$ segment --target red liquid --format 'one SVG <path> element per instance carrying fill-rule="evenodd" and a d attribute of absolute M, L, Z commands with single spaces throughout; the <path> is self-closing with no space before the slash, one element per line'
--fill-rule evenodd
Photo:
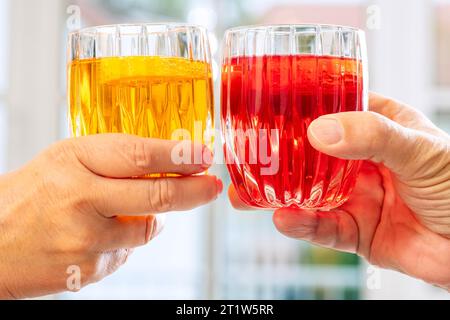
<path fill-rule="evenodd" d="M 364 100 L 362 74 L 362 63 L 358 60 L 343 58 L 296 55 L 289 56 L 234 57 L 225 62 L 222 72 L 222 126 L 225 139 L 224 151 L 228 168 L 234 185 L 241 199 L 246 203 L 252 206 L 267 208 L 292 207 L 327 209 L 338 207 L 346 201 L 354 185 L 360 166 L 360 161 L 348 161 L 328 156 L 317 151 L 311 146 L 307 138 L 307 129 L 312 121 L 322 115 L 339 112 L 364 110 Z M 279 168 L 275 173 L 272 169 L 271 174 L 262 173 L 261 168 Z M 241 135 L 249 129 L 257 135 Z M 271 133 L 272 128 L 280 131 Z"/>

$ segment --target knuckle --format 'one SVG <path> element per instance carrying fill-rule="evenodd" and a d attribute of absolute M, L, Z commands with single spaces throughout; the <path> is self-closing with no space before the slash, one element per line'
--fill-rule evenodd
<path fill-rule="evenodd" d="M 148 143 L 143 139 L 136 139 L 132 145 L 131 144 L 131 148 L 130 155 L 131 153 L 132 164 L 137 168 L 143 171 L 147 171 L 154 163 L 153 156 Z"/>
<path fill-rule="evenodd" d="M 444 141 L 438 138 L 424 134 L 418 134 L 415 142 L 411 146 L 412 150 L 408 153 L 410 154 L 408 161 L 414 165 L 410 165 L 414 170 L 413 174 L 414 180 L 414 185 L 418 184 L 422 187 L 446 183 L 450 178 L 450 170 L 447 169 L 450 167 L 450 145 Z M 410 181 L 413 181 L 410 176 Z M 432 191 L 434 187 L 429 190 Z"/>
<path fill-rule="evenodd" d="M 156 179 L 152 181 L 151 187 L 148 189 L 148 193 L 149 205 L 153 212 L 165 212 L 172 211 L 175 207 L 177 195 L 176 189 L 172 181 L 168 179 Z"/>
<path fill-rule="evenodd" d="M 366 126 L 365 130 L 367 130 L 369 139 L 368 143 L 370 150 L 374 153 L 376 153 L 383 148 L 386 143 L 390 138 L 392 129 L 390 125 L 387 123 L 386 119 L 379 115 L 373 112 L 368 112 L 366 116 L 367 116 Z"/>

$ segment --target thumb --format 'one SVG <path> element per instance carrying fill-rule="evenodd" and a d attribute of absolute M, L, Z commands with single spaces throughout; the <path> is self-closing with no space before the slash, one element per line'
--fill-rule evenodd
<path fill-rule="evenodd" d="M 98 175 L 114 178 L 126 178 L 136 176 L 142 176 L 148 174 L 171 173 L 183 175 L 188 175 L 197 174 L 203 172 L 210 166 L 207 162 L 205 158 L 210 159 L 213 157 L 209 149 L 201 144 L 188 141 L 178 141 L 144 138 L 132 135 L 118 134 L 100 134 L 70 139 L 62 142 L 65 146 L 69 145 L 76 155 L 78 160 L 88 169 L 92 172 Z M 179 155 L 183 161 L 180 164 L 173 160 L 174 150 L 181 150 L 174 155 Z M 189 158 L 184 159 L 183 154 Z"/>
<path fill-rule="evenodd" d="M 321 117 L 312 122 L 308 130 L 308 138 L 313 147 L 322 152 L 339 158 L 369 160 L 378 163 L 382 163 L 389 169 L 400 177 L 412 178 L 422 170 L 427 162 L 439 153 L 439 139 L 427 133 L 404 127 L 382 115 L 372 112 L 345 112 Z"/>

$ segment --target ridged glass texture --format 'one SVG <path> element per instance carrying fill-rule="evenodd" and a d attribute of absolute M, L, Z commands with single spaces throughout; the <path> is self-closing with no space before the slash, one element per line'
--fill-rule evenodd
<path fill-rule="evenodd" d="M 350 111 L 363 111 L 367 109 L 368 99 L 368 76 L 365 38 L 363 31 L 347 27 L 323 25 L 276 25 L 243 27 L 228 30 L 225 36 L 223 52 L 222 75 L 221 117 L 225 157 L 232 181 L 241 199 L 248 205 L 263 208 L 293 207 L 325 210 L 340 206 L 347 200 L 354 186 L 360 166 L 360 161 L 348 161 L 328 156 L 315 150 L 308 141 L 307 130 L 313 120 L 326 114 Z"/>
<path fill-rule="evenodd" d="M 182 137 L 203 142 L 203 132 L 214 128 L 214 116 L 211 56 L 206 30 L 201 27 L 175 23 L 163 24 L 114 25 L 88 28 L 70 33 L 68 44 L 68 89 L 71 126 L 73 135 L 78 136 L 102 133 L 124 133 L 155 138 L 170 139 L 184 133 L 175 131 L 184 128 L 189 135 Z"/>

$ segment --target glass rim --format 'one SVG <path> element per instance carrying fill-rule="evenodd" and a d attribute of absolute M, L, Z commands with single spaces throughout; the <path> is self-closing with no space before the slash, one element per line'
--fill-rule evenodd
<path fill-rule="evenodd" d="M 336 30 L 347 31 L 351 31 L 357 33 L 365 33 L 364 30 L 356 27 L 334 24 L 310 23 L 297 23 L 291 24 L 288 23 L 284 24 L 255 24 L 242 26 L 238 26 L 229 28 L 225 31 L 226 34 L 231 33 L 236 33 L 245 31 L 260 30 L 281 27 L 298 27 L 309 28 L 307 27 L 314 28 L 331 28 Z"/>
<path fill-rule="evenodd" d="M 91 26 L 71 31 L 67 34 L 70 36 L 85 34 L 98 34 L 100 29 L 127 27 L 176 27 L 188 29 L 188 28 L 197 29 L 206 32 L 206 27 L 197 24 L 178 22 L 143 22 L 141 23 L 128 23 L 108 24 L 95 26 Z"/>

